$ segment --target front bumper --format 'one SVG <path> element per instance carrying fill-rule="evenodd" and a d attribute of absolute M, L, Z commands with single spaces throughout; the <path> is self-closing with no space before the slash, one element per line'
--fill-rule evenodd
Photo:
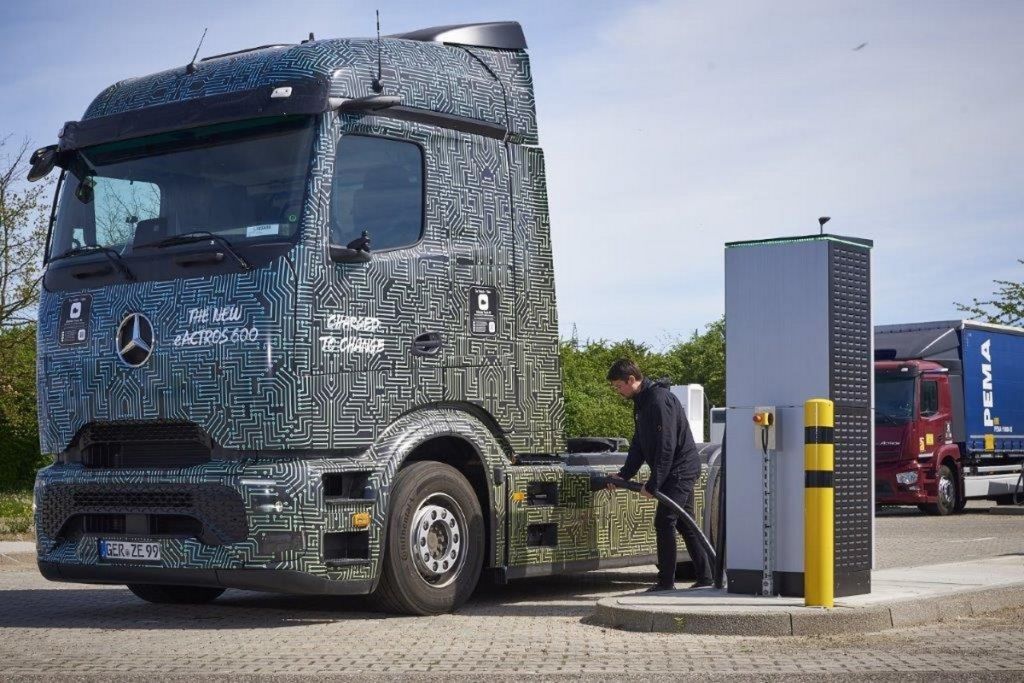
<path fill-rule="evenodd" d="M 92 583 L 152 583 L 224 587 L 292 593 L 357 594 L 373 591 L 378 575 L 385 501 L 375 494 L 379 476 L 365 459 L 263 459 L 242 461 L 215 461 L 190 467 L 167 470 L 86 469 L 79 465 L 54 465 L 39 472 L 36 485 L 37 557 L 41 573 L 50 580 Z M 99 558 L 99 539 L 160 542 L 162 559 L 154 564 Z M 371 484 L 356 497 L 339 499 L 324 496 L 324 475 L 337 476 L 358 472 Z M 366 533 L 366 542 L 354 545 L 366 549 L 361 557 L 332 557 L 332 537 Z M 370 527 L 356 528 L 351 518 L 357 513 L 370 513 Z M 167 522 L 187 519 L 188 525 Z"/>
<path fill-rule="evenodd" d="M 51 581 L 102 584 L 159 584 L 233 588 L 247 590 L 296 594 L 317 594 L 350 595 L 370 593 L 374 589 L 373 580 L 333 580 L 303 571 L 280 569 L 210 569 L 176 568 L 63 563 L 39 560 L 37 564 L 43 577 Z"/>
<path fill-rule="evenodd" d="M 920 462 L 916 460 L 900 460 L 886 463 L 876 463 L 875 474 L 875 503 L 881 505 L 915 505 L 935 502 L 936 493 L 934 476 L 930 462 Z M 897 479 L 897 475 L 906 472 L 917 472 L 917 482 L 911 484 L 902 484 Z"/>

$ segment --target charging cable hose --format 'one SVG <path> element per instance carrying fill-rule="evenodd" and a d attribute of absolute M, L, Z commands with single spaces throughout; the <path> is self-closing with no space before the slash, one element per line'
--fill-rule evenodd
<path fill-rule="evenodd" d="M 696 533 L 701 544 L 707 554 L 710 566 L 715 567 L 717 563 L 717 555 L 713 546 L 707 538 L 698 524 L 690 514 L 673 500 L 661 492 L 655 492 L 654 495 L 656 499 L 675 510 L 687 526 Z M 598 488 L 611 484 L 618 488 L 622 488 L 639 493 L 644 485 L 633 481 L 626 481 L 615 477 L 602 476 L 592 479 L 593 487 Z"/>

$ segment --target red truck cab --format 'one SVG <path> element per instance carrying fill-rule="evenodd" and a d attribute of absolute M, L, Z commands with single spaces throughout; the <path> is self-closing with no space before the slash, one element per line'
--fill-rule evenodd
<path fill-rule="evenodd" d="M 945 515 L 961 510 L 965 504 L 960 448 L 953 438 L 953 409 L 948 369 L 937 363 L 924 360 L 875 361 L 875 446 L 876 504 L 914 505 L 931 514 Z"/>

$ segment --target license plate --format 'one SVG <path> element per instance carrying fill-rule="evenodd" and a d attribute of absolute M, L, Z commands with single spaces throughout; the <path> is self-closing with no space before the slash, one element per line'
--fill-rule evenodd
<path fill-rule="evenodd" d="M 138 561 L 143 562 L 156 562 L 161 560 L 161 547 L 159 543 L 151 542 L 140 542 L 109 540 L 99 540 L 99 555 L 101 559 Z"/>

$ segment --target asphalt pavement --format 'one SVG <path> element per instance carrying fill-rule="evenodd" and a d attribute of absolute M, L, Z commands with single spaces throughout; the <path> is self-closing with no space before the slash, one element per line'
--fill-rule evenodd
<path fill-rule="evenodd" d="M 0 679 L 68 677 L 111 680 L 221 678 L 390 679 L 400 676 L 455 679 L 520 680 L 525 676 L 622 680 L 736 677 L 743 679 L 808 679 L 993 680 L 1024 680 L 1024 609 L 1007 609 L 871 634 L 766 637 L 629 632 L 599 625 L 593 617 L 596 600 L 637 592 L 655 580 L 654 567 L 519 581 L 503 587 L 483 587 L 458 614 L 424 618 L 398 617 L 378 613 L 363 599 L 279 596 L 232 590 L 208 606 L 158 606 L 141 602 L 123 588 L 50 583 L 38 576 L 30 557 L 18 552 L 0 560 Z M 1024 554 L 1024 518 L 995 516 L 973 505 L 966 515 L 940 520 L 909 512 L 884 512 L 877 520 L 879 566 L 911 567 L 959 559 Z"/>

